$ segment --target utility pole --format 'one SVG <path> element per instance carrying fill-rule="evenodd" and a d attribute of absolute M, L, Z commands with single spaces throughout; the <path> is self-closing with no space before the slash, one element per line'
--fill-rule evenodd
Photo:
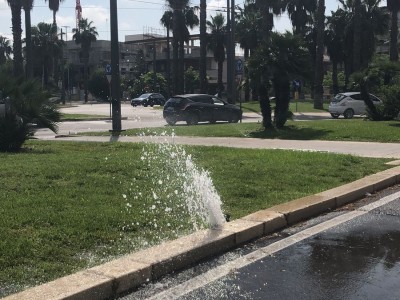
<path fill-rule="evenodd" d="M 117 0 L 110 0 L 110 20 L 111 42 L 111 91 L 112 113 L 112 131 L 113 135 L 118 135 L 121 131 L 121 113 L 120 90 L 120 85 L 119 54 L 118 28 L 117 9 Z"/>
<path fill-rule="evenodd" d="M 66 31 L 65 36 L 66 34 L 66 38 L 65 41 L 68 41 L 68 28 L 70 28 L 70 26 L 61 26 L 64 27 Z"/>
<path fill-rule="evenodd" d="M 232 0 L 227 0 L 227 24 L 226 29 L 227 27 L 226 37 L 227 41 L 226 42 L 226 48 L 227 68 L 227 91 L 226 89 L 227 95 L 227 101 L 232 104 L 232 93 L 231 95 L 232 89 L 232 85 L 231 76 L 232 72 L 231 53 L 231 20 L 230 1 Z"/>
<path fill-rule="evenodd" d="M 235 21 L 235 0 L 231 0 L 231 33 L 230 44 L 231 48 L 230 52 L 231 56 L 231 62 L 230 60 L 231 66 L 231 72 L 230 76 L 231 84 L 231 97 L 232 103 L 236 103 L 236 67 L 235 50 L 236 46 L 235 39 L 235 30 L 236 26 Z"/>

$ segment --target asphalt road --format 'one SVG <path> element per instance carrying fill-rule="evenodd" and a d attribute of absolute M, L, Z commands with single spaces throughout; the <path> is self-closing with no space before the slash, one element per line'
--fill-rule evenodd
<path fill-rule="evenodd" d="M 131 294 L 123 296 L 120 300 L 143 299 L 296 299 L 372 299 L 400 299 L 400 186 L 396 186 L 335 211 L 258 240 L 253 243 L 204 263 L 145 286 Z"/>

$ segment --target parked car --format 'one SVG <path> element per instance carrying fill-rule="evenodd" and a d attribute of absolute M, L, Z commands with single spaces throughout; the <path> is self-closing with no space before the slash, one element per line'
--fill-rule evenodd
<path fill-rule="evenodd" d="M 145 107 L 149 106 L 153 107 L 155 105 L 159 105 L 163 106 L 165 104 L 165 100 L 164 96 L 158 93 L 145 93 L 138 97 L 133 99 L 131 99 L 131 104 L 132 106 L 136 106 L 141 105 Z"/>
<path fill-rule="evenodd" d="M 366 105 L 364 101 L 361 96 L 361 92 L 347 92 L 345 93 L 340 93 L 335 96 L 329 106 L 328 110 L 333 118 L 338 118 L 341 114 L 347 119 L 351 118 L 355 115 L 362 115 L 366 114 Z M 382 103 L 380 99 L 374 95 L 370 94 L 370 97 L 374 104 L 374 105 L 378 105 Z"/>
<path fill-rule="evenodd" d="M 237 106 L 226 102 L 213 95 L 199 94 L 186 94 L 184 95 L 180 95 L 174 96 L 168 100 L 165 104 L 163 112 L 163 116 L 169 125 L 173 125 L 179 121 L 186 121 L 188 125 L 194 125 L 200 122 L 209 122 L 214 123 L 218 121 L 226 121 L 236 123 L 242 118 L 242 110 Z"/>

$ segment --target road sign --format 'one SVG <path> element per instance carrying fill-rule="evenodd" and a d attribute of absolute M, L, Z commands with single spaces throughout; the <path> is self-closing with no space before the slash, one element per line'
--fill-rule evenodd
<path fill-rule="evenodd" d="M 111 65 L 112 64 L 107 64 L 105 67 L 105 71 L 106 75 L 111 75 L 111 70 L 112 72 Z"/>
<path fill-rule="evenodd" d="M 236 75 L 241 75 L 243 74 L 243 70 L 244 66 L 242 59 L 236 59 L 236 63 L 235 70 Z"/>
<path fill-rule="evenodd" d="M 112 76 L 108 74 L 106 75 L 109 85 L 111 81 L 111 78 Z"/>

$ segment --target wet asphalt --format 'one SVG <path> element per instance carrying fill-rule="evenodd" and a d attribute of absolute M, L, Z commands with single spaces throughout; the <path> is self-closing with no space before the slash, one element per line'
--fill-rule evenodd
<path fill-rule="evenodd" d="M 285 299 L 394 299 L 400 299 L 400 184 L 339 209 L 276 233 L 193 267 L 144 286 L 128 295 L 119 298 L 124 300 L 137 299 Z M 276 244 L 301 235 L 316 226 L 320 226 L 352 213 L 363 212 L 363 207 L 391 194 L 396 196 L 394 201 L 357 216 L 347 221 L 300 240 L 274 253 L 268 253 L 265 249 Z M 245 257 L 247 261 L 241 265 L 234 263 Z M 264 251 L 265 255 L 258 256 Z"/>

